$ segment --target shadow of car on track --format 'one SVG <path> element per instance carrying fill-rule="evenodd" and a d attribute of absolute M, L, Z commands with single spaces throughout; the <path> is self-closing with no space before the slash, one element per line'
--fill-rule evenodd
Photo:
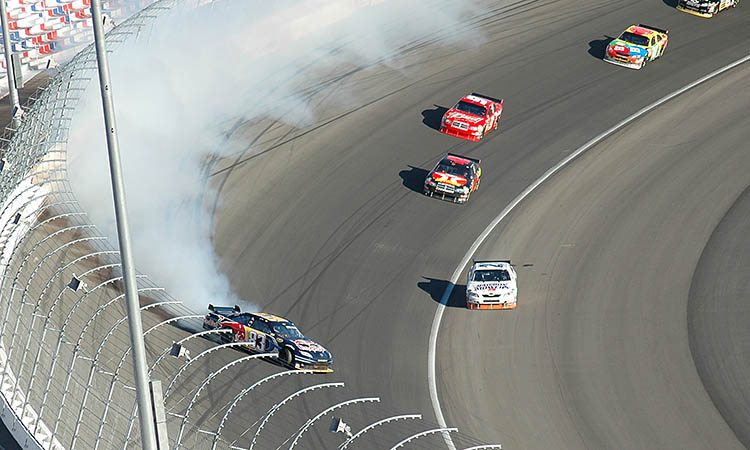
<path fill-rule="evenodd" d="M 663 3 L 673 8 L 676 8 L 678 4 L 678 0 L 663 0 Z"/>
<path fill-rule="evenodd" d="M 433 105 L 436 109 L 429 109 L 422 111 L 423 118 L 422 123 L 431 128 L 435 130 L 439 131 L 441 121 L 443 116 L 449 109 L 438 105 Z"/>
<path fill-rule="evenodd" d="M 448 280 L 436 279 L 427 277 L 423 277 L 426 281 L 417 282 L 418 287 L 430 295 L 431 298 L 438 303 L 441 303 L 444 293 L 449 284 Z M 466 284 L 456 284 L 446 304 L 447 307 L 460 308 L 466 308 L 465 295 Z"/>
<path fill-rule="evenodd" d="M 603 39 L 593 40 L 589 42 L 589 48 L 588 53 L 594 57 L 598 59 L 603 59 L 605 55 L 606 47 L 614 38 L 605 35 Z"/>
<path fill-rule="evenodd" d="M 410 170 L 403 170 L 399 172 L 399 176 L 401 177 L 403 185 L 411 190 L 419 193 L 423 193 L 425 177 L 427 177 L 428 171 L 424 169 L 410 165 Z"/>

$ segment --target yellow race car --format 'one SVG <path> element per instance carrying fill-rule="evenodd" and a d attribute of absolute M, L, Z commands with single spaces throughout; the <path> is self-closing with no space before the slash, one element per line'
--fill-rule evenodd
<path fill-rule="evenodd" d="M 648 25 L 639 24 L 628 27 L 618 38 L 611 41 L 605 51 L 604 60 L 610 63 L 634 69 L 641 69 L 649 62 L 654 60 L 662 56 L 668 44 L 668 30 L 653 27 Z"/>

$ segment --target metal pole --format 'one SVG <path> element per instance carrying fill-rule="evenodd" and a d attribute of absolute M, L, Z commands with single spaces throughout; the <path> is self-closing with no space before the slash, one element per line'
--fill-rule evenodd
<path fill-rule="evenodd" d="M 439 428 L 435 429 L 424 431 L 411 436 L 403 440 L 391 448 L 390 450 L 396 450 L 402 447 L 408 443 L 418 438 L 432 434 L 441 433 L 447 433 L 456 432 L 459 430 L 456 428 Z"/>
<path fill-rule="evenodd" d="M 367 426 L 349 438 L 337 448 L 340 450 L 344 450 L 350 445 L 352 441 L 376 427 L 381 425 L 400 420 L 413 419 L 421 420 L 422 418 L 421 414 L 412 414 L 408 415 L 403 415 L 395 416 L 383 419 Z M 470 448 L 465 450 L 471 450 Z"/>
<path fill-rule="evenodd" d="M 0 2 L 0 10 L 2 27 L 3 43 L 7 77 L 12 110 L 12 114 L 14 127 L 17 127 L 17 120 L 21 113 L 21 111 L 18 94 L 15 83 L 13 66 L 12 63 L 12 51 L 8 26 L 8 17 L 6 3 L 4 0 Z"/>
<path fill-rule="evenodd" d="M 335 383 L 327 383 L 311 386 L 301 389 L 290 395 L 280 402 L 275 404 L 271 409 L 264 414 L 264 418 L 263 420 L 256 430 L 248 450 L 252 450 L 258 438 L 259 434 L 271 417 L 284 405 L 296 397 L 308 392 L 329 387 L 344 387 L 344 383 L 337 382 Z M 237 439 L 230 444 L 230 448 L 236 444 Z"/>
<path fill-rule="evenodd" d="M 123 176 L 120 161 L 120 156 L 108 61 L 105 45 L 101 7 L 101 0 L 92 0 L 91 8 L 99 77 L 105 124 L 107 145 L 109 154 L 111 178 L 113 190 L 118 239 L 119 241 L 129 325 L 134 363 L 134 370 L 139 421 L 141 430 L 142 446 L 143 450 L 157 450 L 155 427 L 145 353 L 145 349 L 136 278 L 132 253 L 126 207 Z"/>
<path fill-rule="evenodd" d="M 380 397 L 369 397 L 367 398 L 359 398 L 346 401 L 336 404 L 326 409 L 314 417 L 310 419 L 299 429 L 295 432 L 296 436 L 288 450 L 293 450 L 293 449 L 306 431 L 320 418 L 335 410 L 351 404 L 370 402 L 380 402 Z"/>

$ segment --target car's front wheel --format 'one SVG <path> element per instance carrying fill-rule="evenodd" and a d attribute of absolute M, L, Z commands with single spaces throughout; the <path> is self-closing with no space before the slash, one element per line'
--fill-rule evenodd
<path fill-rule="evenodd" d="M 291 350 L 287 347 L 285 347 L 280 350 L 279 354 L 279 358 L 285 365 L 289 366 L 293 366 L 294 362 L 294 355 Z"/>

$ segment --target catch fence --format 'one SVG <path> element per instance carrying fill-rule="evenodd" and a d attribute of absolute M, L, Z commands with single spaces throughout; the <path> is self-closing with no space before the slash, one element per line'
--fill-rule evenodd
<path fill-rule="evenodd" d="M 91 45 L 73 57 L 24 107 L 25 113 L 15 129 L 5 129 L 0 174 L 0 410 L 0 415 L 24 448 L 59 449 L 123 449 L 140 447 L 132 359 L 119 253 L 90 220 L 72 192 L 67 176 L 67 145 L 71 122 L 88 84 L 97 83 L 95 50 Z M 201 332 L 201 317 L 143 274 L 137 276 L 150 377 L 163 383 L 170 447 L 189 449 L 303 448 L 312 428 L 327 430 L 331 415 L 340 409 L 360 408 L 358 430 L 349 438 L 340 433 L 334 442 L 352 447 L 391 427 L 388 437 L 395 446 L 420 441 L 456 431 L 425 423 L 419 414 L 404 415 L 370 406 L 379 398 L 346 396 L 331 402 L 330 392 L 343 387 L 341 381 L 307 378 L 303 386 L 286 380 L 302 380 L 306 371 L 289 372 L 235 350 L 236 344 L 222 344 L 221 332 Z M 160 0 L 129 18 L 107 34 L 108 50 L 116 52 L 120 45 L 147 32 L 154 21 L 178 3 L 174 0 Z M 227 390 L 222 386 L 234 386 L 230 401 L 217 404 L 212 393 Z M 175 341 L 191 350 L 192 358 L 169 354 Z M 315 405 L 313 414 L 302 413 L 291 405 L 301 401 Z M 471 448 L 497 448 L 463 437 Z M 238 387 L 234 382 L 240 373 L 253 380 Z M 237 406 L 253 399 L 252 411 Z M 382 440 L 366 448 L 382 448 Z M 356 0 L 364 6 L 379 2 Z"/>

